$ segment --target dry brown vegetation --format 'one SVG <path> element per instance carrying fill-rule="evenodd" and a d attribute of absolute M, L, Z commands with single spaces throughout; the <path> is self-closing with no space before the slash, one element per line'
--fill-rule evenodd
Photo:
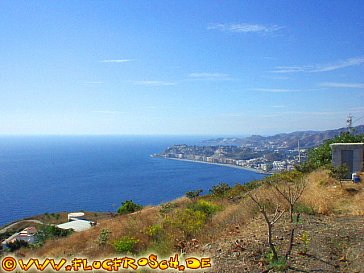
<path fill-rule="evenodd" d="M 300 201 L 306 205 L 312 207 L 317 213 L 326 215 L 335 214 L 358 215 L 364 215 L 364 197 L 363 184 L 354 184 L 349 181 L 341 184 L 337 181 L 330 177 L 328 171 L 322 170 L 308 174 L 307 178 L 309 181 L 308 185 Z"/>
<path fill-rule="evenodd" d="M 265 259 L 269 250 L 264 222 L 254 201 L 247 196 L 248 191 L 261 201 L 268 214 L 274 213 L 277 203 L 282 210 L 288 211 L 289 207 L 282 196 L 271 186 L 267 183 L 261 182 L 255 182 L 247 186 L 238 185 L 220 196 L 211 195 L 199 197 L 195 200 L 184 198 L 173 201 L 171 206 L 164 206 L 148 207 L 138 212 L 127 215 L 118 215 L 98 221 L 98 225 L 90 230 L 78 233 L 74 233 L 68 237 L 49 241 L 42 247 L 35 249 L 20 249 L 17 254 L 28 256 L 46 256 L 59 257 L 64 256 L 109 257 L 116 254 L 113 242 L 124 236 L 138 239 L 135 250 L 139 254 L 154 252 L 165 253 L 185 252 L 201 255 L 211 255 L 214 260 L 215 267 L 224 272 L 260 272 L 268 266 Z M 308 265 L 309 256 L 299 254 L 299 246 L 303 244 L 299 239 L 305 227 L 313 240 L 316 233 L 323 238 L 330 237 L 319 224 L 321 220 L 332 224 L 332 232 L 336 231 L 335 221 L 341 217 L 354 217 L 360 215 L 364 215 L 364 197 L 363 184 L 340 183 L 329 176 L 328 171 L 320 170 L 309 174 L 305 177 L 307 184 L 302 196 L 298 200 L 296 210 L 301 213 L 303 221 L 299 226 L 294 241 L 291 264 L 300 265 L 304 259 Z M 190 206 L 202 200 L 207 201 L 207 207 L 219 206 L 220 210 L 214 210 L 210 217 L 204 217 L 202 213 L 197 213 L 195 222 L 201 220 L 202 226 L 195 226 L 187 221 L 183 224 L 179 223 L 175 217 L 185 212 L 190 213 L 194 208 Z M 279 255 L 284 255 L 285 248 L 289 235 L 289 215 L 287 212 L 273 229 L 274 244 L 278 247 Z M 102 230 L 107 230 L 111 233 L 106 245 L 99 245 L 97 241 Z M 244 258 L 244 264 L 240 264 L 238 269 L 229 267 L 229 259 L 238 260 Z M 337 256 L 341 255 L 351 247 L 350 244 L 337 252 Z M 312 266 L 318 266 L 313 257 Z M 332 250 L 326 245 L 327 252 Z M 187 225 L 191 225 L 190 229 L 185 229 Z M 329 242 L 321 241 L 323 245 Z"/>

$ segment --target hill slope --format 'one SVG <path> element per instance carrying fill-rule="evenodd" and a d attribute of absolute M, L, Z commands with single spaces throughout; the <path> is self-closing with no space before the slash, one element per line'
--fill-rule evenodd
<path fill-rule="evenodd" d="M 262 146 L 268 143 L 277 143 L 281 144 L 285 143 L 289 148 L 296 148 L 298 139 L 300 142 L 301 148 L 309 148 L 317 146 L 323 143 L 325 140 L 330 139 L 342 133 L 347 131 L 347 128 L 340 128 L 338 129 L 322 131 L 300 131 L 289 133 L 283 133 L 265 137 L 264 136 L 254 135 L 244 138 L 223 138 L 213 139 L 207 140 L 202 143 L 205 145 L 245 145 Z M 360 125 L 353 128 L 354 130 L 354 134 L 364 134 L 364 125 Z"/>
<path fill-rule="evenodd" d="M 185 252 L 187 256 L 211 257 L 215 266 L 208 272 L 262 272 L 271 268 L 267 258 L 268 252 L 266 223 L 251 199 L 246 196 L 246 192 L 250 192 L 263 201 L 270 214 L 274 212 L 275 204 L 279 204 L 282 209 L 288 209 L 285 202 L 268 184 L 258 181 L 244 186 L 238 185 L 220 195 L 205 196 L 192 200 L 183 198 L 161 206 L 147 208 L 139 212 L 122 216 L 116 216 L 100 221 L 97 226 L 87 231 L 73 234 L 65 238 L 48 241 L 44 246 L 34 249 L 21 249 L 16 253 L 22 257 L 39 256 L 59 257 L 60 256 L 113 257 L 117 255 L 113 244 L 126 236 L 139 239 L 133 250 L 137 253 L 157 253 L 168 256 L 174 253 Z M 339 183 L 328 176 L 327 171 L 318 171 L 308 175 L 306 188 L 299 201 L 297 209 L 302 215 L 297 225 L 292 254 L 288 264 L 290 272 L 306 272 L 319 270 L 326 272 L 360 272 L 364 259 L 361 251 L 364 240 L 363 226 L 364 204 L 364 195 L 363 184 L 345 184 L 341 187 Z M 287 213 L 273 227 L 273 240 L 280 255 L 284 254 L 288 242 L 290 226 Z M 211 213 L 211 218 L 201 218 L 202 225 L 197 225 L 198 221 L 193 219 L 202 213 L 194 213 L 200 209 Z M 110 236 L 105 245 L 98 244 L 98 239 L 103 230 L 109 230 Z M 310 241 L 305 244 L 301 237 L 306 233 Z M 302 252 L 306 245 L 307 253 Z M 188 218 L 183 218 L 186 211 Z"/>

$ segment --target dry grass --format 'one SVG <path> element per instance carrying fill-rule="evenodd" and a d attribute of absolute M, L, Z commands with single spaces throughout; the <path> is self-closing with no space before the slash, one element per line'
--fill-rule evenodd
<path fill-rule="evenodd" d="M 160 222 L 161 218 L 159 211 L 159 207 L 148 207 L 139 212 L 127 215 L 117 216 L 107 220 L 101 220 L 97 227 L 91 229 L 83 232 L 74 233 L 67 237 L 55 240 L 48 240 L 43 247 L 36 249 L 22 249 L 21 253 L 25 255 L 30 254 L 40 257 L 50 256 L 54 257 L 69 256 L 73 256 L 75 255 L 89 257 L 99 257 L 101 252 L 104 257 L 115 253 L 111 243 L 123 236 L 130 236 L 138 238 L 140 241 L 138 247 L 141 251 L 147 244 L 149 239 L 144 230 L 149 226 L 154 224 Z M 106 229 L 111 232 L 109 242 L 105 247 L 100 247 L 97 242 L 97 240 L 102 229 Z"/>
<path fill-rule="evenodd" d="M 342 184 L 330 177 L 327 171 L 322 170 L 311 173 L 307 176 L 308 184 L 300 201 L 306 205 L 312 207 L 317 213 L 327 215 L 333 214 L 360 215 L 364 215 L 364 199 L 363 184 L 361 183 L 356 185 L 351 182 L 343 182 Z"/>

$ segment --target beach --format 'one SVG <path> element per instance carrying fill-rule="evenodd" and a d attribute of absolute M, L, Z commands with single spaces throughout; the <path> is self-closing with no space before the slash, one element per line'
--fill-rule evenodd
<path fill-rule="evenodd" d="M 226 167 L 233 168 L 241 169 L 253 172 L 260 174 L 264 174 L 267 175 L 272 173 L 269 173 L 252 168 L 235 165 L 229 164 L 218 163 L 214 163 L 210 162 L 193 160 L 185 159 L 172 158 L 164 157 L 160 157 L 162 158 L 179 161 L 184 161 L 189 162 L 200 163 L 205 164 L 222 166 Z"/>

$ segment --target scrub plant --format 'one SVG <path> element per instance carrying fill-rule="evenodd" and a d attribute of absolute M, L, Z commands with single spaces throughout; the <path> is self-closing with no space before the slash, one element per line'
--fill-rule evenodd
<path fill-rule="evenodd" d="M 97 242 L 100 247 L 105 247 L 107 245 L 110 235 L 111 232 L 107 229 L 102 229 L 99 235 Z"/>
<path fill-rule="evenodd" d="M 119 239 L 113 242 L 114 250 L 115 248 L 116 252 L 123 254 L 132 254 L 136 252 L 136 245 L 138 244 L 139 240 L 133 237 L 129 236 L 124 236 Z"/>

